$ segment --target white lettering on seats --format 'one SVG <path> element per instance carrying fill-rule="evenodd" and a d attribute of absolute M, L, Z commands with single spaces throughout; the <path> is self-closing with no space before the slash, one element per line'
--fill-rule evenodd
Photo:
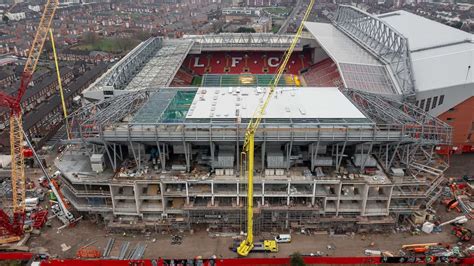
<path fill-rule="evenodd" d="M 272 57 L 268 58 L 268 66 L 273 67 L 277 67 L 279 64 L 279 58 L 275 57 Z"/>
<path fill-rule="evenodd" d="M 194 67 L 204 67 L 204 64 L 200 64 L 199 61 L 200 57 L 195 57 L 194 60 Z"/>
<path fill-rule="evenodd" d="M 231 67 L 236 67 L 236 66 L 242 59 L 242 57 L 232 57 L 232 62 Z"/>

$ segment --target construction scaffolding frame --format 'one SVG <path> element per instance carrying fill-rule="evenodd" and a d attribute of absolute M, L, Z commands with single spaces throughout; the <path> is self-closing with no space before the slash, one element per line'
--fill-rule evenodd
<path fill-rule="evenodd" d="M 259 49 L 285 51 L 291 43 L 294 37 L 293 35 L 280 34 L 262 33 L 253 34 L 251 33 L 220 33 L 222 34 L 206 35 L 186 35 L 182 38 L 186 39 L 193 40 L 194 44 L 193 50 L 200 51 L 204 50 L 208 51 L 237 48 L 240 50 L 245 49 Z M 295 48 L 296 51 L 302 51 L 302 46 L 299 41 Z"/>
<path fill-rule="evenodd" d="M 439 196 L 447 164 L 434 155 L 434 146 L 451 142 L 451 127 L 413 105 L 397 99 L 345 88 L 342 93 L 367 117 L 363 119 L 264 119 L 256 135 L 258 165 L 262 164 L 255 181 L 256 231 L 321 230 L 345 231 L 387 228 L 396 224 L 393 215 L 409 215 L 414 211 L 429 207 Z M 74 137 L 70 142 L 82 148 L 77 156 L 84 159 L 88 154 L 105 153 L 112 170 L 99 174 L 86 169 L 71 170 L 75 159 L 61 158 L 57 166 L 64 174 L 64 194 L 78 210 L 100 214 L 105 217 L 111 214 L 143 223 L 138 228 L 160 231 L 186 230 L 203 224 L 212 232 L 228 232 L 239 233 L 246 219 L 242 209 L 246 200 L 245 192 L 246 180 L 239 176 L 237 167 L 239 150 L 244 138 L 245 119 L 188 119 L 186 114 L 196 93 L 197 88 L 157 88 L 152 90 L 129 92 L 95 103 L 88 104 L 71 115 L 71 126 Z M 381 181 L 355 176 L 351 179 L 336 177 L 345 171 L 342 162 L 350 149 L 364 157 L 373 156 L 384 173 L 391 173 L 393 169 L 404 169 L 404 177 L 388 176 Z M 323 149 L 334 159 L 333 170 L 336 175 L 293 174 L 291 161 L 303 146 L 307 150 L 312 172 L 321 156 L 318 152 Z M 209 171 L 216 171 L 216 157 L 227 146 L 235 146 L 231 149 L 237 164 L 233 160 L 229 168 L 237 169 L 232 176 L 197 176 L 191 172 L 195 163 L 207 157 Z M 266 171 L 265 156 L 272 152 L 271 145 L 280 145 L 284 160 L 281 166 L 288 175 L 275 177 L 262 174 Z M 126 157 L 121 148 L 128 150 L 128 157 L 135 167 L 133 177 L 118 177 L 117 173 Z M 160 174 L 147 169 L 149 160 L 146 150 L 156 149 L 160 166 Z M 179 150 L 180 162 L 185 165 L 179 174 L 173 174 L 170 152 Z M 131 227 L 112 218 L 108 225 L 118 230 L 127 230 Z M 368 158 L 352 170 L 362 174 Z M 97 189 L 104 185 L 110 189 Z"/>

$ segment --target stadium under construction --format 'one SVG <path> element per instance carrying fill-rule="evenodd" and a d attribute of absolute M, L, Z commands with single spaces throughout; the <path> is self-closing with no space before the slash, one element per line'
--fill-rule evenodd
<path fill-rule="evenodd" d="M 84 106 L 70 116 L 72 136 L 67 149 L 56 159 L 55 164 L 62 174 L 62 193 L 76 209 L 104 221 L 111 230 L 139 230 L 166 231 L 204 228 L 212 232 L 240 232 L 245 225 L 246 179 L 241 151 L 247 124 L 257 107 L 263 100 L 282 55 L 291 42 L 292 35 L 247 34 L 202 35 L 173 40 L 154 38 L 140 44 L 84 92 Z M 355 57 L 360 63 L 338 64 L 339 70 L 332 70 L 320 40 L 310 34 L 320 26 L 307 22 L 308 31 L 297 45 L 284 77 L 266 111 L 260 127 L 255 136 L 256 166 L 254 185 L 255 227 L 258 232 L 290 230 L 376 231 L 392 228 L 414 212 L 429 207 L 442 193 L 441 185 L 448 164 L 434 153 L 437 146 L 451 143 L 451 127 L 413 104 L 415 92 L 411 75 L 403 39 L 386 46 L 382 58 L 357 46 L 350 47 L 334 56 L 341 58 Z M 339 31 L 339 39 L 354 37 L 347 31 Z M 380 21 L 383 32 L 392 30 Z M 392 31 L 388 36 L 402 38 Z M 367 41 L 373 37 L 366 35 L 363 40 Z"/>

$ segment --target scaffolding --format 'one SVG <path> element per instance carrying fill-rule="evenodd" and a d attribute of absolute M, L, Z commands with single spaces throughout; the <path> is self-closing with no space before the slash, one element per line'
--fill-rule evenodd
<path fill-rule="evenodd" d="M 165 231 L 182 230 L 203 226 L 211 232 L 240 232 L 245 222 L 243 207 L 246 200 L 246 180 L 240 176 L 238 166 L 246 119 L 224 118 L 192 118 L 188 114 L 195 101 L 200 101 L 202 94 L 197 88 L 159 88 L 124 94 L 96 103 L 86 105 L 71 115 L 73 138 L 69 143 L 74 143 L 55 164 L 63 174 L 65 195 L 78 210 L 104 216 L 127 217 L 147 230 Z M 343 95 L 364 115 L 360 118 L 265 118 L 256 135 L 256 165 L 254 202 L 256 231 L 269 232 L 291 230 L 328 231 L 339 232 L 381 230 L 394 226 L 399 217 L 430 206 L 439 195 L 447 164 L 435 156 L 434 146 L 451 142 L 451 127 L 410 104 L 396 99 L 354 90 L 342 90 Z M 101 154 L 108 169 L 100 173 L 95 173 L 87 162 L 92 154 Z M 117 219 L 108 220 L 109 225 L 114 228 L 128 228 Z M 210 88 L 199 88 L 207 91 L 211 100 L 215 95 Z M 403 172 L 401 176 L 395 175 L 396 170 Z M 224 89 L 229 96 L 233 94 Z"/>

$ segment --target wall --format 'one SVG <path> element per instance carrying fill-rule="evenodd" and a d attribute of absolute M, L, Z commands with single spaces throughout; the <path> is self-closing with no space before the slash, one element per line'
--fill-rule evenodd
<path fill-rule="evenodd" d="M 453 145 L 466 144 L 474 144 L 474 96 L 471 97 L 438 116 L 441 120 L 447 123 L 453 127 Z"/>

